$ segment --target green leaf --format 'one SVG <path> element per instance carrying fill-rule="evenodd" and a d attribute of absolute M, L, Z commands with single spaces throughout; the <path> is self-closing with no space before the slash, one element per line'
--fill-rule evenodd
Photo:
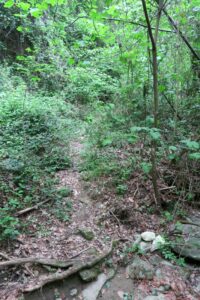
<path fill-rule="evenodd" d="M 166 90 L 166 87 L 163 85 L 159 85 L 159 87 L 158 87 L 160 92 L 162 92 Z"/>
<path fill-rule="evenodd" d="M 90 15 L 91 19 L 96 20 L 100 20 L 101 18 L 101 14 L 99 14 L 96 10 L 92 10 L 90 13 Z"/>
<path fill-rule="evenodd" d="M 40 78 L 36 76 L 32 77 L 31 76 L 31 81 L 35 82 L 40 81 Z"/>
<path fill-rule="evenodd" d="M 149 133 L 151 138 L 156 141 L 158 141 L 161 137 L 161 136 L 157 129 L 155 128 L 151 128 L 153 129 L 150 129 Z"/>
<path fill-rule="evenodd" d="M 37 8 L 32 8 L 30 11 L 31 16 L 35 17 L 36 18 L 40 17 L 42 14 L 41 10 Z"/>
<path fill-rule="evenodd" d="M 189 156 L 190 159 L 199 160 L 200 160 L 200 152 L 195 152 L 197 153 L 191 153 Z"/>
<path fill-rule="evenodd" d="M 70 65 L 74 65 L 75 61 L 74 58 L 69 58 L 68 61 L 69 66 Z"/>
<path fill-rule="evenodd" d="M 146 131 L 147 128 L 146 127 L 142 127 L 134 126 L 130 128 L 131 132 L 137 132 Z"/>
<path fill-rule="evenodd" d="M 5 8 L 9 8 L 13 6 L 14 4 L 14 0 L 8 0 L 10 1 L 6 1 L 6 3 L 4 5 Z"/>
<path fill-rule="evenodd" d="M 28 3 L 23 2 L 19 2 L 17 6 L 23 10 L 26 11 L 28 11 L 30 7 L 30 4 Z"/>
<path fill-rule="evenodd" d="M 17 29 L 18 30 L 16 31 L 23 32 L 23 27 L 22 26 L 18 26 Z"/>
<path fill-rule="evenodd" d="M 191 150 L 198 150 L 200 147 L 199 143 L 195 141 L 192 141 L 188 139 L 187 140 L 183 140 L 181 141 L 184 145 L 185 143 L 185 146 Z"/>
<path fill-rule="evenodd" d="M 108 146 L 112 144 L 113 140 L 111 138 L 107 138 L 103 140 L 101 144 L 103 145 L 101 146 Z"/>
<path fill-rule="evenodd" d="M 112 2 L 112 0 L 105 0 L 105 3 L 108 7 Z"/>
<path fill-rule="evenodd" d="M 20 56 L 20 55 L 15 58 L 20 61 L 26 60 L 25 59 L 25 57 L 24 56 Z"/>
<path fill-rule="evenodd" d="M 152 164 L 150 163 L 144 162 L 143 161 L 140 165 L 142 169 L 145 174 L 149 174 L 151 172 L 152 168 Z"/>
<path fill-rule="evenodd" d="M 177 147 L 175 146 L 169 146 L 169 150 L 172 151 L 176 151 L 177 149 Z"/>

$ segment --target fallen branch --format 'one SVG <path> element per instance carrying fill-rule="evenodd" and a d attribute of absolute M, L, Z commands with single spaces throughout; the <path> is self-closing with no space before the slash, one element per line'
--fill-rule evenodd
<path fill-rule="evenodd" d="M 172 189 L 175 189 L 177 187 L 175 186 L 169 186 L 171 187 L 166 187 L 160 188 L 160 192 L 161 191 Z"/>
<path fill-rule="evenodd" d="M 113 217 L 114 217 L 118 224 L 119 229 L 119 233 L 121 230 L 121 226 L 120 221 L 115 214 L 111 211 L 109 211 Z"/>
<path fill-rule="evenodd" d="M 50 201 L 51 200 L 53 199 L 48 199 L 46 200 L 41 202 L 31 207 L 29 207 L 20 211 L 15 214 L 16 217 L 17 215 L 17 217 L 25 214 L 29 212 L 37 209 L 44 204 Z"/>
<path fill-rule="evenodd" d="M 39 258 L 32 257 L 28 258 L 22 258 L 9 260 L 5 262 L 0 262 L 0 269 L 6 267 L 12 266 L 21 265 L 28 263 L 38 264 L 61 268 L 67 268 L 73 265 L 74 261 L 73 260 L 61 261 L 55 259 L 51 259 Z"/>
<path fill-rule="evenodd" d="M 82 269 L 94 267 L 93 266 L 100 262 L 104 259 L 111 254 L 112 251 L 116 241 L 113 241 L 110 248 L 105 252 L 98 256 L 90 260 L 84 261 L 80 263 L 74 265 L 69 269 L 61 273 L 58 273 L 58 272 L 52 275 L 47 276 L 42 278 L 40 282 L 36 282 L 36 285 L 33 286 L 32 284 L 26 287 L 21 291 L 26 292 L 32 292 L 41 288 L 47 284 L 57 281 L 65 279 L 74 274 L 82 270 Z"/>

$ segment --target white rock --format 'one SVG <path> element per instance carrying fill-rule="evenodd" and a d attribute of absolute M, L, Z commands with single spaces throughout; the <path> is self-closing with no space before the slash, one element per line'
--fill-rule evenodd
<path fill-rule="evenodd" d="M 88 285 L 88 287 L 87 288 L 83 290 L 82 295 L 84 300 L 96 300 L 103 286 L 108 279 L 108 277 L 103 273 L 98 276 L 97 280 Z"/>
<path fill-rule="evenodd" d="M 154 240 L 152 244 L 151 251 L 152 252 L 159 249 L 160 247 L 161 246 L 165 244 L 165 240 L 162 236 L 158 235 Z"/>
<path fill-rule="evenodd" d="M 76 289 L 72 289 L 70 292 L 70 296 L 72 296 L 72 297 L 77 295 L 78 294 L 78 290 Z"/>
<path fill-rule="evenodd" d="M 123 291 L 118 291 L 117 293 L 120 299 L 124 300 L 124 296 L 125 292 Z"/>
<path fill-rule="evenodd" d="M 161 294 L 157 296 L 151 296 L 153 295 L 148 296 L 145 298 L 143 299 L 146 300 L 165 300 L 166 299 L 164 295 Z"/>
<path fill-rule="evenodd" d="M 150 232 L 146 231 L 147 232 L 143 232 L 141 235 L 142 239 L 147 242 L 151 242 L 151 241 L 155 240 L 156 236 L 154 232 Z"/>

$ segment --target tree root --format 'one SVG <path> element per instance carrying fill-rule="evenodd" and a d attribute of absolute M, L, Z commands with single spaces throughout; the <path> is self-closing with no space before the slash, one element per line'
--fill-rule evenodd
<path fill-rule="evenodd" d="M 69 269 L 61 273 L 57 273 L 43 277 L 40 282 L 36 282 L 34 286 L 34 282 L 27 286 L 21 291 L 25 293 L 28 292 L 32 292 L 36 290 L 40 289 L 46 285 L 47 284 L 57 281 L 65 279 L 74 274 L 82 270 L 82 269 L 94 267 L 93 266 L 100 262 L 104 259 L 111 254 L 112 251 L 116 241 L 113 241 L 110 248 L 105 252 L 100 255 L 93 258 L 89 260 L 88 258 L 87 261 L 82 261 L 78 263 L 77 262 L 73 263 Z"/>
<path fill-rule="evenodd" d="M 74 261 L 73 260 L 61 261 L 54 259 L 48 259 L 31 257 L 29 258 L 24 258 L 9 260 L 5 262 L 0 262 L 0 269 L 6 267 L 12 266 L 21 265 L 28 263 L 46 265 L 59 268 L 67 268 L 73 265 L 74 263 Z"/>

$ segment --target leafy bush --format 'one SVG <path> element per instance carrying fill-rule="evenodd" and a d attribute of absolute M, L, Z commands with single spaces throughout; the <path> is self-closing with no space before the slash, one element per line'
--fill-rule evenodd
<path fill-rule="evenodd" d="M 4 74 L 3 88 L 0 93 L 0 176 L 0 186 L 1 206 L 4 207 L 1 212 L 1 219 L 0 230 L 1 238 L 14 237 L 17 232 L 15 228 L 18 222 L 12 215 L 17 209 L 22 208 L 47 198 L 54 198 L 55 194 L 53 173 L 57 170 L 66 168 L 70 165 L 70 161 L 67 155 L 67 140 L 63 145 L 62 136 L 63 132 L 67 133 L 67 125 L 64 121 L 67 116 L 68 106 L 61 100 L 59 100 L 55 97 L 46 97 L 39 95 L 30 94 L 26 89 L 24 83 L 16 78 L 7 81 Z"/>
<path fill-rule="evenodd" d="M 98 69 L 86 67 L 77 67 L 70 70 L 69 77 L 69 81 L 67 85 L 66 94 L 67 92 L 67 97 L 71 102 L 76 101 L 83 104 L 85 103 L 92 102 L 99 100 L 104 101 L 110 100 L 116 94 L 118 85 L 116 80 L 107 74 L 102 72 Z"/>

